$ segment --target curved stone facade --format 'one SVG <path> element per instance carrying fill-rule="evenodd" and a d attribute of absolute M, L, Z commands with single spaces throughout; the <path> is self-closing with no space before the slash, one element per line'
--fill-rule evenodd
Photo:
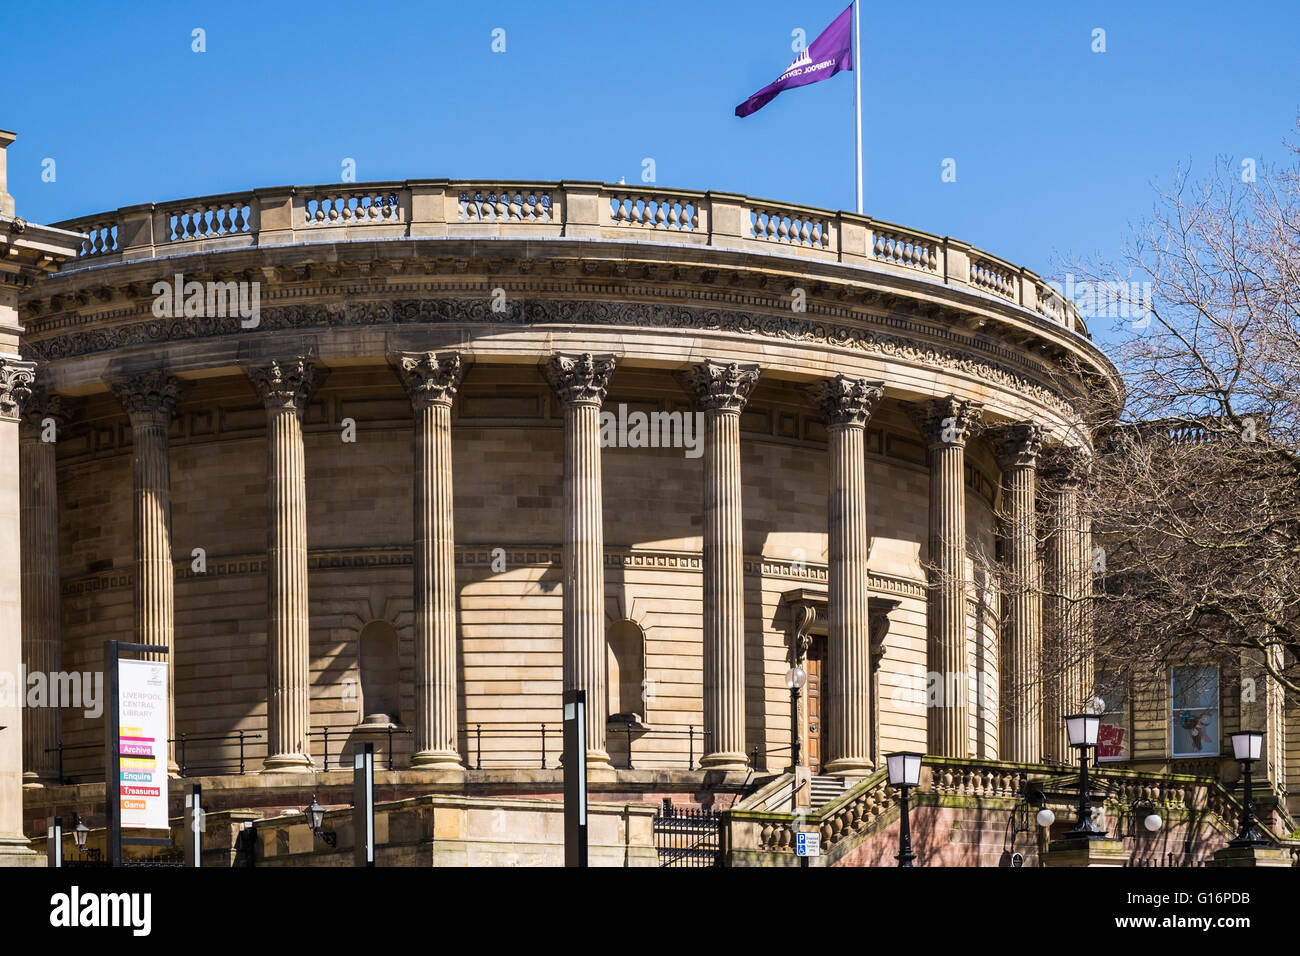
<path fill-rule="evenodd" d="M 1082 444 L 1070 406 L 1075 395 L 1119 383 L 1075 312 L 1033 274 L 959 242 L 851 215 L 714 194 L 586 184 L 411 182 L 269 190 L 131 208 L 59 225 L 87 235 L 80 257 L 23 293 L 21 356 L 38 367 L 30 429 L 58 402 L 57 494 L 36 496 L 23 561 L 49 562 L 43 529 L 58 521 L 59 622 L 38 621 L 40 602 L 24 604 L 32 651 L 57 639 L 65 670 L 97 669 L 104 639 L 141 639 L 173 647 L 175 732 L 192 738 L 179 765 L 213 767 L 235 754 L 231 733 L 259 734 L 254 769 L 309 770 L 346 742 L 363 739 L 374 701 L 392 693 L 397 767 L 555 766 L 563 687 L 587 688 L 592 766 L 732 771 L 789 766 L 792 723 L 804 755 L 831 773 L 864 773 L 895 748 L 966 758 L 1041 760 L 1044 735 L 1028 662 L 999 663 L 1007 646 L 1032 655 L 1041 644 L 1038 602 L 1004 605 L 971 570 L 1000 549 L 1024 572 L 1033 572 L 1035 449 Z M 71 748 L 100 741 L 101 723 L 70 712 L 38 732 Z M 785 671 L 812 653 L 817 681 L 793 714 Z M 100 771 L 96 750 L 65 751 L 63 775 L 88 780 Z M 955 691 L 927 707 L 926 673 L 956 673 Z M 397 632 L 394 664 L 377 638 L 363 649 L 360 635 L 377 621 Z M 38 780 L 55 776 L 54 757 L 31 745 L 27 770 Z M 639 418 L 664 427 L 673 447 L 652 445 L 637 432 Z M 978 691 L 1018 674 L 994 707 Z M 48 493 L 50 462 L 30 463 Z"/>

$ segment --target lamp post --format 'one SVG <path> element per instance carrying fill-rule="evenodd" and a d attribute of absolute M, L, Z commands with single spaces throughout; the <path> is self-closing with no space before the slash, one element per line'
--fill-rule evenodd
<path fill-rule="evenodd" d="M 1107 831 L 1096 826 L 1092 819 L 1088 772 L 1088 750 L 1097 745 L 1100 717 L 1092 712 L 1065 717 L 1070 746 L 1079 750 L 1081 772 L 1078 814 L 1079 818 L 1075 826 L 1065 834 L 1065 839 L 1078 839 L 1095 840 L 1107 838 Z"/>
<path fill-rule="evenodd" d="M 79 858 L 84 852 L 89 832 L 89 829 L 78 814 L 74 814 L 75 824 L 73 830 L 74 839 L 78 852 Z"/>
<path fill-rule="evenodd" d="M 1251 768 L 1253 763 L 1261 758 L 1264 733 L 1257 731 L 1240 731 L 1230 735 L 1232 742 L 1234 758 L 1240 762 L 1243 776 L 1244 792 L 1240 831 L 1236 837 L 1228 842 L 1229 847 L 1246 848 L 1268 846 L 1268 842 L 1262 838 L 1256 829 L 1256 820 L 1254 812 Z"/>
<path fill-rule="evenodd" d="M 899 867 L 912 867 L 915 856 L 912 852 L 910 834 L 909 805 L 908 791 L 919 784 L 920 771 L 923 754 L 912 752 L 897 752 L 886 755 L 888 779 L 891 786 L 900 792 L 900 848 L 897 858 Z"/>
<path fill-rule="evenodd" d="M 801 737 L 799 723 L 799 698 L 801 688 L 805 685 L 807 678 L 807 671 L 796 663 L 787 672 L 785 680 L 791 694 L 792 716 L 792 733 L 791 738 L 792 768 L 800 767 L 801 749 Z"/>
<path fill-rule="evenodd" d="M 314 835 L 320 836 L 328 846 L 335 847 L 337 844 L 337 834 L 333 832 L 323 832 L 323 820 L 326 811 L 324 807 L 318 804 L 316 796 L 313 794 L 310 805 L 302 811 L 307 817 L 309 827 Z"/>

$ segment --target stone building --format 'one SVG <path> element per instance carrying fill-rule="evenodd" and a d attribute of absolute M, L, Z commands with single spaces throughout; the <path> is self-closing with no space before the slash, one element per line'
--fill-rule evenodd
<path fill-rule="evenodd" d="M 29 671 L 96 671 L 110 637 L 171 647 L 174 773 L 201 781 L 212 813 L 262 828 L 262 859 L 316 851 L 276 813 L 309 801 L 346 805 L 352 748 L 375 743 L 384 800 L 450 838 L 462 855 L 404 856 L 401 860 L 499 860 L 519 834 L 482 814 L 517 817 L 542 860 L 551 859 L 563 688 L 586 689 L 592 799 L 609 804 L 606 861 L 631 862 L 651 824 L 645 804 L 733 809 L 734 849 L 790 855 L 769 819 L 876 802 L 883 753 L 915 749 L 931 756 L 936 789 L 989 798 L 999 814 L 1023 806 L 1026 775 L 1064 754 L 1060 716 L 1092 697 L 1090 672 L 1045 688 L 1036 677 L 1047 607 L 1038 595 L 999 596 L 977 570 L 995 558 L 1072 594 L 1088 588 L 1088 530 L 1073 524 L 1068 487 L 1039 508 L 1038 466 L 1087 456 L 1070 398 L 1120 384 L 1074 308 L 1034 273 L 958 241 L 856 216 L 734 195 L 581 182 L 492 184 L 411 179 L 405 182 L 279 188 L 129 207 L 60 224 L 50 243 L 85 237 L 47 260 L 46 278 L 25 267 L 4 368 L 35 369 L 18 454 L 17 396 L 8 400 L 0 495 L 22 508 L 22 654 Z M 26 835 L 37 837 L 55 812 L 103 821 L 103 719 L 66 706 L 22 713 Z M 0 590 L 16 589 L 18 548 L 3 548 Z M 795 705 L 785 679 L 795 663 L 808 675 Z M 17 659 L 16 620 L 4 628 L 4 653 Z"/>

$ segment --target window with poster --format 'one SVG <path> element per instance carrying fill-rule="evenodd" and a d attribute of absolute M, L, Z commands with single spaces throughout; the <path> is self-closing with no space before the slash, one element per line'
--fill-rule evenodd
<path fill-rule="evenodd" d="M 1220 734 L 1219 671 L 1217 665 L 1173 667 L 1171 671 L 1171 716 L 1171 757 L 1217 756 L 1220 749 Z"/>
<path fill-rule="evenodd" d="M 1099 673 L 1097 682 L 1096 697 L 1102 701 L 1098 739 L 1097 759 L 1114 761 L 1130 759 L 1130 707 L 1127 683 L 1117 675 L 1106 673 Z"/>

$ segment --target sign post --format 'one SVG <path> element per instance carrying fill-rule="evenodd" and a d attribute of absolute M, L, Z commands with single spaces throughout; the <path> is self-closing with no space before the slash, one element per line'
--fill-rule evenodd
<path fill-rule="evenodd" d="M 564 690 L 563 699 L 563 762 L 565 841 L 565 867 L 588 867 L 587 792 L 587 767 L 585 729 L 585 690 Z"/>
<path fill-rule="evenodd" d="M 167 646 L 106 640 L 104 658 L 108 679 L 108 711 L 106 723 L 106 800 L 108 865 L 122 866 L 122 844 L 172 846 L 171 838 L 123 837 L 123 828 L 169 830 L 167 779 L 167 764 L 170 729 L 168 725 L 167 688 L 167 661 L 122 659 L 122 651 L 167 655 Z"/>
<path fill-rule="evenodd" d="M 354 865 L 360 867 L 375 867 L 374 770 L 374 743 L 365 743 L 362 748 L 354 751 L 354 796 L 353 805 Z"/>
<path fill-rule="evenodd" d="M 194 784 L 191 793 L 186 794 L 183 820 L 184 830 L 184 863 L 186 867 L 201 867 L 202 841 L 204 829 L 204 812 L 201 806 L 201 784 Z"/>
<path fill-rule="evenodd" d="M 47 830 L 47 866 L 53 868 L 62 868 L 63 864 L 62 841 L 62 818 L 56 816 L 52 824 Z"/>

